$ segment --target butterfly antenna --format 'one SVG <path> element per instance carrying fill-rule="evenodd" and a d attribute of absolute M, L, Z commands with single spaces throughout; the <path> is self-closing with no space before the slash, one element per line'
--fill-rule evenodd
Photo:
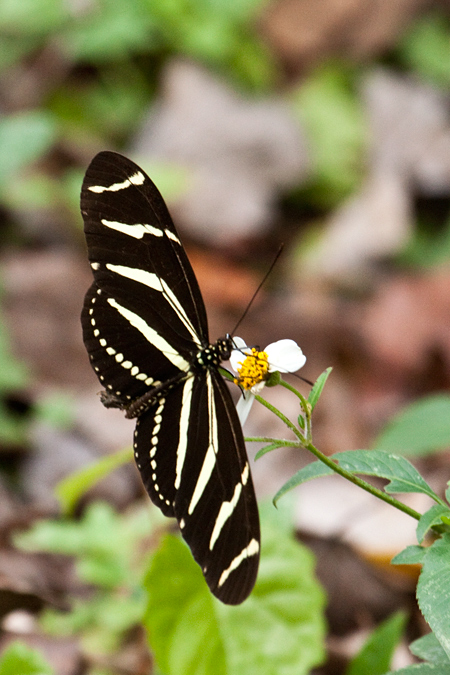
<path fill-rule="evenodd" d="M 281 244 L 275 257 L 268 270 L 252 296 L 246 308 L 240 318 L 238 322 L 231 333 L 231 335 L 235 335 L 237 329 L 244 319 L 248 313 L 252 305 L 260 290 L 265 283 L 271 273 L 281 254 L 285 244 Z"/>

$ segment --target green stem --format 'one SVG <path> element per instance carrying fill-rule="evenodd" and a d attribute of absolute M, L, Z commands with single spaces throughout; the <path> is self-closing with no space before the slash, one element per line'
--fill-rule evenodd
<path fill-rule="evenodd" d="M 278 444 L 284 447 L 293 447 L 293 441 L 288 439 L 279 439 L 268 437 L 247 437 L 246 435 L 245 440 L 247 442 L 254 442 L 270 444 Z"/>
<path fill-rule="evenodd" d="M 308 450 L 318 459 L 339 475 L 378 498 L 414 518 L 419 521 L 421 514 L 398 500 L 348 471 L 343 468 L 332 459 L 321 452 L 310 442 L 304 446 Z"/>
<path fill-rule="evenodd" d="M 305 415 L 306 429 L 305 438 L 308 442 L 312 440 L 312 422 L 311 417 L 312 411 L 311 406 L 308 400 L 304 398 L 302 394 L 291 385 L 287 382 L 280 378 L 279 384 L 296 395 L 300 400 L 302 409 Z"/>
<path fill-rule="evenodd" d="M 258 394 L 255 398 L 262 404 L 281 419 L 293 432 L 297 438 L 299 442 L 292 442 L 292 447 L 302 447 L 310 451 L 313 455 L 336 473 L 376 497 L 414 518 L 419 521 L 421 514 L 403 503 L 343 468 L 332 459 L 325 455 L 316 448 L 309 439 L 304 437 L 291 421 L 279 410 L 260 396 Z M 305 400 L 306 406 L 305 414 L 307 421 L 310 415 L 308 402 Z M 290 385 L 286 388 L 291 389 Z"/>
<path fill-rule="evenodd" d="M 305 440 L 303 435 L 291 421 L 279 410 L 274 406 L 264 399 L 259 395 L 255 395 L 255 399 L 269 410 L 279 417 L 294 434 L 299 440 L 303 447 Z"/>

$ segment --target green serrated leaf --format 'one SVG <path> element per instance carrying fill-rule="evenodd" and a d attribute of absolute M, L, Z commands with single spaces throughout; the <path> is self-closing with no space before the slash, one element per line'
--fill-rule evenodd
<path fill-rule="evenodd" d="M 242 605 L 235 607 L 223 605 L 210 594 L 199 569 L 187 548 L 181 541 L 172 537 L 166 538 L 154 557 L 146 579 L 146 584 L 149 600 L 145 623 L 149 632 L 150 645 L 161 670 L 167 675 L 208 675 L 212 672 L 222 675 L 241 673 L 248 675 L 272 675 L 277 672 L 286 675 L 304 675 L 323 658 L 323 644 L 324 628 L 323 613 L 324 595 L 313 575 L 313 560 L 309 551 L 300 545 L 281 527 L 262 518 L 262 556 L 259 577 L 253 593 Z"/>
<path fill-rule="evenodd" d="M 60 501 L 63 510 L 66 515 L 71 514 L 80 498 L 93 486 L 117 468 L 131 461 L 133 456 L 130 447 L 107 456 L 95 463 L 69 475 L 68 477 L 59 482 L 55 489 L 55 493 Z"/>
<path fill-rule="evenodd" d="M 374 449 L 399 453 L 410 456 L 424 456 L 436 451 L 450 447 L 450 395 L 444 394 L 435 394 L 424 398 L 412 404 L 392 419 L 385 429 L 376 440 Z"/>
<path fill-rule="evenodd" d="M 396 565 L 422 564 L 425 550 L 422 546 L 414 545 L 410 545 L 404 549 L 399 553 L 391 560 L 391 564 Z"/>
<path fill-rule="evenodd" d="M 308 397 L 308 401 L 311 406 L 311 410 L 313 410 L 317 403 L 321 395 L 323 389 L 328 378 L 332 371 L 332 367 L 329 367 L 318 377 L 311 390 Z"/>
<path fill-rule="evenodd" d="M 333 470 L 320 461 L 314 461 L 304 467 L 297 472 L 282 486 L 273 499 L 273 503 L 276 505 L 279 499 L 288 492 L 299 485 L 313 479 L 334 474 Z"/>
<path fill-rule="evenodd" d="M 450 566 L 449 562 L 450 556 L 450 534 L 445 534 L 429 547 L 425 550 L 422 572 L 419 577 L 417 588 L 417 598 L 419 606 L 424 616 L 447 655 L 450 656 Z"/>
<path fill-rule="evenodd" d="M 435 636 L 434 633 L 430 632 L 410 644 L 409 648 L 412 654 L 425 661 L 438 664 L 449 664 L 450 659 Z"/>
<path fill-rule="evenodd" d="M 417 525 L 416 532 L 419 543 L 422 543 L 428 531 L 435 525 L 443 524 L 443 516 L 450 517 L 450 510 L 447 506 L 439 504 L 435 504 L 422 515 Z"/>
<path fill-rule="evenodd" d="M 36 650 L 31 648 L 19 641 L 11 644 L 5 648 L 0 658 L 0 675 L 54 675 L 54 670 L 45 660 L 43 656 Z"/>
<path fill-rule="evenodd" d="M 376 476 L 390 480 L 389 484 L 384 488 L 387 493 L 403 493 L 414 492 L 426 494 L 436 501 L 439 499 L 435 493 L 409 461 L 402 457 L 380 451 L 364 450 L 353 450 L 334 454 L 331 458 L 339 463 L 339 465 L 350 473 Z M 314 478 L 330 475 L 334 472 L 322 462 L 318 461 L 310 464 L 298 471 L 277 493 L 274 499 L 275 503 L 284 494 L 298 485 Z"/>
<path fill-rule="evenodd" d="M 384 491 L 390 493 L 424 493 L 436 501 L 440 499 L 411 463 L 404 457 L 377 450 L 355 450 L 338 453 L 332 456 L 346 470 L 356 474 L 371 475 L 390 480 Z"/>
<path fill-rule="evenodd" d="M 358 654 L 352 660 L 347 668 L 346 675 L 383 675 L 389 667 L 396 648 L 401 638 L 405 628 L 407 617 L 406 612 L 397 612 L 377 627 L 372 633 Z"/>

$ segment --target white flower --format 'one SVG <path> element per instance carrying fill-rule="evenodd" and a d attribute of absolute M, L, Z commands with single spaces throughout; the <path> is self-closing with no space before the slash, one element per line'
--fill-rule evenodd
<path fill-rule="evenodd" d="M 305 365 L 306 359 L 300 347 L 293 340 L 285 339 L 269 344 L 263 351 L 248 347 L 242 338 L 234 337 L 233 341 L 236 348 L 232 352 L 230 358 L 231 368 L 239 375 L 234 381 L 245 390 L 237 405 L 237 409 L 241 425 L 245 422 L 254 399 L 254 395 L 260 392 L 273 372 L 293 373 Z"/>

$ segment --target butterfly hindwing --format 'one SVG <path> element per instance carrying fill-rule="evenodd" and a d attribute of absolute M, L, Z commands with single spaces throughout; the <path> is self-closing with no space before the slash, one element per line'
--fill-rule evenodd
<path fill-rule="evenodd" d="M 135 458 L 144 484 L 153 502 L 168 516 L 176 517 L 182 533 L 202 571 L 212 592 L 225 603 L 238 604 L 248 596 L 255 582 L 259 559 L 259 523 L 257 507 L 242 431 L 230 393 L 219 372 L 218 365 L 223 358 L 228 358 L 231 339 L 209 345 L 206 312 L 195 276 L 162 197 L 150 179 L 136 164 L 116 153 L 102 152 L 92 160 L 83 182 L 81 204 L 89 255 L 94 281 L 86 295 L 82 315 L 83 337 L 93 368 L 107 392 L 102 399 L 105 405 L 124 408 L 128 416 L 137 417 L 134 439 Z"/>
<path fill-rule="evenodd" d="M 176 516 L 182 533 L 200 567 L 212 592 L 224 602 L 236 605 L 247 596 L 255 582 L 259 557 L 259 519 L 242 433 L 228 389 L 219 375 L 212 371 L 188 379 L 180 386 L 172 389 L 147 412 L 139 418 L 136 426 L 134 445 L 136 460 L 144 483 L 152 499 L 166 515 Z M 180 410 L 180 425 L 174 425 L 172 417 L 173 409 Z M 239 574 L 239 583 L 235 583 L 234 574 Z"/>

